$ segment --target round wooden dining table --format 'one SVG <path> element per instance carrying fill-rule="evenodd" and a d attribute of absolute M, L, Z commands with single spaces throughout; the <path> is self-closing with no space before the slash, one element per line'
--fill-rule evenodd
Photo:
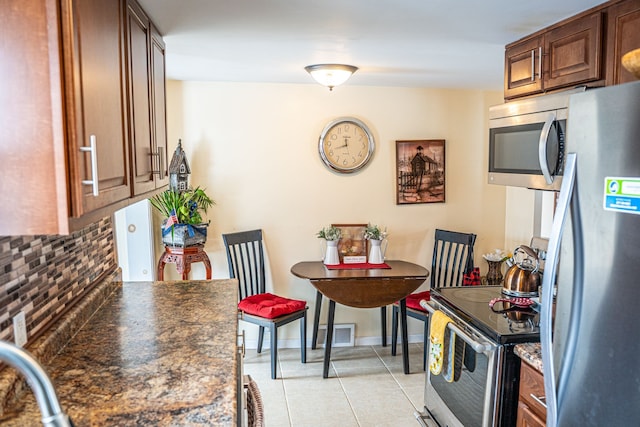
<path fill-rule="evenodd" d="M 320 312 L 323 296 L 329 299 L 329 307 L 325 347 L 323 374 L 324 379 L 328 377 L 336 302 L 347 306 L 359 308 L 383 307 L 382 326 L 383 347 L 386 343 L 386 306 L 398 302 L 400 307 L 403 365 L 405 374 L 409 374 L 408 341 L 406 318 L 406 303 L 405 298 L 419 287 L 429 276 L 428 270 L 421 266 L 410 262 L 398 260 L 388 260 L 379 268 L 369 266 L 365 268 L 344 268 L 332 269 L 326 266 L 320 261 L 299 262 L 291 268 L 291 273 L 296 276 L 310 281 L 317 291 L 312 342 L 312 348 L 316 348 Z"/>

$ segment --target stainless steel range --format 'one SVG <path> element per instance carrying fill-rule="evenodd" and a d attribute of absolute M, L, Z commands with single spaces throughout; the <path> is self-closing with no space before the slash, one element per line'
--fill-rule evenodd
<path fill-rule="evenodd" d="M 504 427 L 515 426 L 516 420 L 519 382 L 520 360 L 513 350 L 516 343 L 539 341 L 538 315 L 534 310 L 510 308 L 500 313 L 493 311 L 489 306 L 490 299 L 504 297 L 500 287 L 479 286 L 446 288 L 432 290 L 427 309 L 431 312 L 441 310 L 453 320 L 447 327 L 465 342 L 465 353 L 461 376 L 457 381 L 446 382 L 441 375 L 432 375 L 427 368 L 424 411 L 415 415 L 421 424 L 427 426 Z"/>

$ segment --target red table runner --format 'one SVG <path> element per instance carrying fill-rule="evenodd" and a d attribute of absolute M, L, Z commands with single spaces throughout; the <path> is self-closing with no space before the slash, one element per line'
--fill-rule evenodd
<path fill-rule="evenodd" d="M 346 264 L 343 263 L 335 265 L 325 265 L 326 268 L 330 270 L 353 269 L 389 269 L 391 268 L 388 264 L 384 263 L 380 264 L 360 263 Z"/>

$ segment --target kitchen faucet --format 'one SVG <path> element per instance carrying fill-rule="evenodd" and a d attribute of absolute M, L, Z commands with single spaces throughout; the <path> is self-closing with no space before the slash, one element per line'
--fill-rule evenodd
<path fill-rule="evenodd" d="M 63 413 L 61 408 L 53 385 L 45 370 L 31 354 L 24 350 L 6 341 L 0 341 L 0 360 L 4 361 L 15 368 L 25 376 L 35 395 L 39 407 L 42 414 L 42 422 L 44 427 L 72 427 L 73 425 L 67 415 Z"/>

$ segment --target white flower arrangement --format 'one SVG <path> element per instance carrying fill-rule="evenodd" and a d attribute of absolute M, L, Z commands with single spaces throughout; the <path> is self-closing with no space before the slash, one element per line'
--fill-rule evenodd
<path fill-rule="evenodd" d="M 386 226 L 383 232 L 380 227 L 376 225 L 369 224 L 365 227 L 364 238 L 368 240 L 383 240 L 388 236 Z"/>
<path fill-rule="evenodd" d="M 509 254 L 500 249 L 495 249 L 494 252 L 482 255 L 485 260 L 493 262 L 501 262 L 505 261 L 510 258 L 511 258 L 511 254 Z"/>
<path fill-rule="evenodd" d="M 325 227 L 320 230 L 317 234 L 316 237 L 324 239 L 328 241 L 336 241 L 340 239 L 341 237 L 341 229 L 337 227 L 333 226 L 328 226 L 330 227 Z"/>

